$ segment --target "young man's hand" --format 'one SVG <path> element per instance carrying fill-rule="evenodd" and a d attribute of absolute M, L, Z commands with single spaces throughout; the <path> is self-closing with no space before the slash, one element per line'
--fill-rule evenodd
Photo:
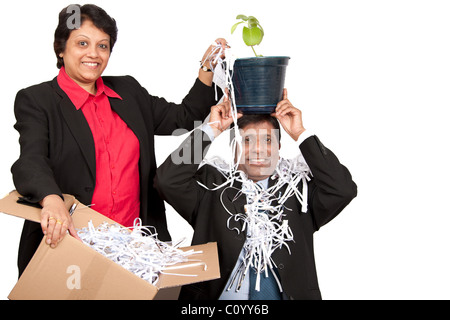
<path fill-rule="evenodd" d="M 287 89 L 283 89 L 283 100 L 278 103 L 274 113 L 270 114 L 274 117 L 277 118 L 284 129 L 296 142 L 298 138 L 306 129 L 303 126 L 302 118 L 302 114 L 300 110 L 294 107 L 288 99 L 287 94 Z"/>

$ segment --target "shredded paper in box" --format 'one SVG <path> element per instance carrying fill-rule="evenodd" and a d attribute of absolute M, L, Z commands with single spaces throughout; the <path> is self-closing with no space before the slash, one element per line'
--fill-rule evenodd
<path fill-rule="evenodd" d="M 163 242 L 157 239 L 157 234 L 150 232 L 149 228 L 141 226 L 141 219 L 136 219 L 133 228 L 127 228 L 117 224 L 112 224 L 104 222 L 95 228 L 91 220 L 88 226 L 78 231 L 79 236 L 83 242 L 101 254 L 143 279 L 154 285 L 158 282 L 160 274 L 167 274 L 183 276 L 197 276 L 195 275 L 178 274 L 167 271 L 188 267 L 203 265 L 206 271 L 207 265 L 199 260 L 189 259 L 189 256 L 203 252 L 191 250 L 184 251 L 168 243 Z M 192 262 L 178 266 L 174 265 L 184 262 Z"/>

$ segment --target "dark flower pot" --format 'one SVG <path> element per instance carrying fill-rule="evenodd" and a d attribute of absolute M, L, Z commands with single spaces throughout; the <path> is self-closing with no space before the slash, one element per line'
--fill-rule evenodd
<path fill-rule="evenodd" d="M 276 105 L 282 98 L 285 80 L 286 68 L 288 64 L 290 57 L 256 57 L 252 58 L 236 59 L 233 69 L 233 74 L 232 78 L 235 97 L 235 102 L 237 109 L 245 114 L 269 114 L 274 112 Z"/>

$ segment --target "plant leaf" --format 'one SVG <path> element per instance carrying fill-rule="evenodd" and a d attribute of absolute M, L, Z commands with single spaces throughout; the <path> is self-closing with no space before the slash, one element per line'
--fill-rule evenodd
<path fill-rule="evenodd" d="M 244 21 L 241 21 L 237 23 L 232 26 L 231 30 L 231 34 L 233 34 L 235 30 L 238 25 L 244 23 Z"/>
<path fill-rule="evenodd" d="M 245 27 L 243 29 L 243 39 L 246 45 L 248 46 L 252 46 L 260 44 L 262 40 L 263 36 L 261 29 L 257 28 L 250 28 L 252 29 Z"/>
<path fill-rule="evenodd" d="M 249 15 L 248 20 L 252 20 L 259 24 L 259 22 L 254 16 L 250 16 Z"/>
<path fill-rule="evenodd" d="M 264 36 L 264 31 L 261 25 L 258 23 L 258 25 L 261 31 L 262 35 L 263 38 Z"/>
<path fill-rule="evenodd" d="M 253 28 L 258 27 L 258 25 L 255 21 L 254 23 L 254 20 L 249 20 L 248 23 L 248 28 L 251 28 L 249 29 Z"/>
<path fill-rule="evenodd" d="M 239 15 L 235 18 L 237 19 L 241 19 L 245 21 L 249 20 L 248 19 L 248 17 L 244 15 Z"/>

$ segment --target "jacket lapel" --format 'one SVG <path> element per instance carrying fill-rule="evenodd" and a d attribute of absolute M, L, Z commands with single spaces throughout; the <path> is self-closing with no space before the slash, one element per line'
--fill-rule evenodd
<path fill-rule="evenodd" d="M 224 194 L 227 195 L 222 198 L 223 200 L 223 204 L 227 211 L 231 212 L 233 214 L 245 214 L 244 207 L 247 203 L 246 195 L 241 192 L 242 184 L 238 182 L 233 184 L 233 187 L 229 187 Z M 241 232 L 243 225 L 242 219 L 232 219 L 234 218 L 228 220 L 228 228 L 232 230 L 237 228 Z"/>
<path fill-rule="evenodd" d="M 228 188 L 226 191 L 226 196 L 223 201 L 227 209 L 234 214 L 245 214 L 244 207 L 247 203 L 246 195 L 241 192 L 242 186 L 241 182 L 235 182 L 232 188 Z M 241 230 L 243 225 L 242 220 L 240 220 L 233 225 Z M 275 181 L 269 178 L 269 182 L 268 187 L 274 186 Z"/>
<path fill-rule="evenodd" d="M 146 170 L 143 168 L 149 168 L 151 163 L 150 154 L 151 147 L 150 149 L 149 143 L 146 132 L 146 125 L 143 118 L 142 119 L 141 113 L 136 110 L 126 103 L 128 101 L 115 98 L 109 98 L 110 103 L 112 110 L 118 114 L 120 118 L 124 121 L 133 132 L 139 140 L 140 150 L 140 164 L 141 170 Z"/>
<path fill-rule="evenodd" d="M 233 188 L 226 189 L 226 196 L 223 201 L 224 206 L 231 212 L 234 214 L 245 214 L 244 207 L 247 203 L 246 195 L 241 192 L 242 184 L 238 182 L 234 184 Z M 240 230 L 242 230 L 243 223 L 241 219 L 237 221 L 230 219 L 230 228 L 236 227 Z M 269 178 L 268 184 L 268 188 L 272 187 L 276 183 L 276 179 Z M 277 192 L 283 193 L 286 188 L 286 184 L 280 188 Z M 273 205 L 277 205 L 275 202 Z"/>
<path fill-rule="evenodd" d="M 147 139 L 143 138 L 147 136 L 145 128 L 146 128 L 144 120 L 141 115 L 141 113 L 136 110 L 128 105 L 126 100 L 123 100 L 115 98 L 109 98 L 109 100 L 112 110 L 118 114 L 120 118 L 124 121 L 137 137 L 140 143 L 140 148 L 145 150 L 149 148 Z"/>
<path fill-rule="evenodd" d="M 64 119 L 72 134 L 77 142 L 88 165 L 94 181 L 96 176 L 95 146 L 93 137 L 88 123 L 81 109 L 78 111 L 69 98 L 57 83 L 57 78 L 54 78 L 52 85 L 55 89 L 62 99 L 60 103 L 60 109 Z"/>

